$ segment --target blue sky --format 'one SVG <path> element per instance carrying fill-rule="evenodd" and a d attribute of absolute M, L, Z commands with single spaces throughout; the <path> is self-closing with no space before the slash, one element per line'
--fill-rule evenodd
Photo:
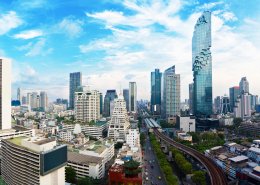
<path fill-rule="evenodd" d="M 68 98 L 69 73 L 79 71 L 83 72 L 83 85 L 90 84 L 92 88 L 104 92 L 108 89 L 118 89 L 128 87 L 128 81 L 136 81 L 138 88 L 138 98 L 150 99 L 150 73 L 154 68 L 158 68 L 162 71 L 171 66 L 176 64 L 176 70 L 181 76 L 181 99 L 188 98 L 188 83 L 192 83 L 191 58 L 191 41 L 193 29 L 197 19 L 204 10 L 212 10 L 212 39 L 213 75 L 213 88 L 214 96 L 228 94 L 228 88 L 238 84 L 242 76 L 247 76 L 250 84 L 250 93 L 260 95 L 260 86 L 258 85 L 260 61 L 260 14 L 260 6 L 258 0 L 221 0 L 217 1 L 187 0 L 75 0 L 15 0 L 5 1 L 1 0 L 0 5 L 0 57 L 12 60 L 13 77 L 12 81 L 13 97 L 15 97 L 17 87 L 27 90 L 46 90 L 51 100 L 59 97 Z"/>

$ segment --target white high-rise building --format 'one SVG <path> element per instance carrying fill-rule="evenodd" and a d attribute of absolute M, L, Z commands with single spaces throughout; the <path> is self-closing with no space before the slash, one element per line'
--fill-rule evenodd
<path fill-rule="evenodd" d="M 89 122 L 93 120 L 95 121 L 99 120 L 101 116 L 100 115 L 100 92 L 96 90 L 87 90 L 83 92 L 75 92 L 75 105 L 74 103 L 75 116 L 76 120 L 86 121 Z"/>
<path fill-rule="evenodd" d="M 129 129 L 127 134 L 126 137 L 126 142 L 131 148 L 136 147 L 140 145 L 140 137 L 139 130 L 137 129 Z"/>
<path fill-rule="evenodd" d="M 40 93 L 40 107 L 44 110 L 42 111 L 46 111 L 46 110 L 48 106 L 48 100 L 47 93 L 43 91 L 41 92 Z"/>
<path fill-rule="evenodd" d="M 248 82 L 246 77 L 242 77 L 240 83 L 239 84 L 240 90 L 240 94 L 249 93 L 249 82 Z"/>
<path fill-rule="evenodd" d="M 10 129 L 11 127 L 11 61 L 0 59 L 0 130 L 6 129 Z"/>
<path fill-rule="evenodd" d="M 136 82 L 129 82 L 129 111 L 132 112 L 136 112 L 137 110 L 137 87 Z"/>
<path fill-rule="evenodd" d="M 110 138 L 115 140 L 113 141 L 119 142 L 117 141 L 124 142 L 126 139 L 126 133 L 127 133 L 130 126 L 129 118 L 127 112 L 126 107 L 126 103 L 122 95 L 119 95 L 118 99 L 115 99 L 114 102 L 114 108 L 111 119 L 109 123 L 108 136 Z"/>
<path fill-rule="evenodd" d="M 248 118 L 252 117 L 251 116 L 251 95 L 247 93 L 242 94 L 240 97 L 239 97 L 235 103 L 234 112 L 235 117 Z"/>

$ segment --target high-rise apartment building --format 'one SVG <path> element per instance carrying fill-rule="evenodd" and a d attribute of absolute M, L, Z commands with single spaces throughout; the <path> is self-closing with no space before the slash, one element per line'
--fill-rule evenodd
<path fill-rule="evenodd" d="M 250 118 L 251 116 L 251 95 L 248 93 L 242 93 L 244 94 L 240 95 L 235 104 L 234 111 L 235 118 L 236 117 L 240 117 L 244 119 L 246 118 Z"/>
<path fill-rule="evenodd" d="M 117 94 L 116 90 L 107 90 L 106 94 L 104 98 L 104 105 L 103 116 L 106 117 L 107 117 L 111 116 L 112 112 L 110 111 L 111 109 L 111 101 L 115 101 L 113 100 L 116 99 L 118 97 Z"/>
<path fill-rule="evenodd" d="M 249 93 L 249 82 L 248 82 L 246 77 L 242 77 L 240 82 L 239 85 L 240 90 L 240 94 Z"/>
<path fill-rule="evenodd" d="M 76 90 L 79 86 L 82 86 L 82 76 L 81 72 L 73 72 L 75 73 L 70 73 L 70 82 L 69 87 L 70 85 L 69 100 L 69 107 L 73 109 L 74 109 L 75 94 Z"/>
<path fill-rule="evenodd" d="M 193 114 L 193 87 L 194 89 L 193 84 L 192 82 L 190 85 L 189 83 L 189 113 L 192 114 Z"/>
<path fill-rule="evenodd" d="M 235 106 L 235 103 L 237 99 L 240 94 L 240 90 L 239 86 L 235 86 L 230 88 L 229 89 L 229 93 L 230 103 L 231 111 L 232 113 Z"/>
<path fill-rule="evenodd" d="M 198 19 L 194 29 L 192 40 L 192 61 L 193 79 L 194 85 L 193 106 L 194 114 L 197 116 L 202 116 L 202 117 L 211 115 L 213 106 L 212 105 L 212 60 L 210 48 L 211 48 L 211 12 L 205 11 Z"/>
<path fill-rule="evenodd" d="M 126 107 L 126 103 L 123 97 L 124 96 L 119 95 L 118 99 L 115 99 L 114 102 L 114 107 L 113 114 L 112 114 L 110 122 L 109 121 L 108 137 L 112 139 L 117 142 L 117 141 L 124 142 L 126 139 L 126 135 L 128 130 L 130 126 L 129 118 L 127 112 Z"/>
<path fill-rule="evenodd" d="M 137 87 L 136 82 L 129 82 L 129 111 L 132 112 L 137 112 Z"/>
<path fill-rule="evenodd" d="M 164 71 L 163 76 L 163 89 L 162 108 L 162 116 L 165 118 L 171 117 L 173 116 L 180 115 L 180 74 L 176 74 L 175 71 L 175 66 L 172 66 Z"/>
<path fill-rule="evenodd" d="M 11 78 L 11 62 L 6 60 L 0 59 L 0 130 L 6 129 L 10 129 L 11 127 Z"/>
<path fill-rule="evenodd" d="M 57 145 L 55 139 L 42 138 L 34 137 L 27 137 L 21 136 L 8 139 L 2 139 L 1 156 L 1 171 L 3 180 L 9 185 L 25 185 L 23 184 L 32 185 L 65 185 L 65 166 L 67 162 L 67 145 Z"/>
<path fill-rule="evenodd" d="M 79 92 L 75 92 L 75 116 L 76 120 L 85 121 L 85 122 L 89 122 L 93 120 L 96 121 L 100 119 L 100 92 L 96 90 L 86 90 L 88 91 Z"/>
<path fill-rule="evenodd" d="M 126 103 L 126 108 L 128 112 L 129 110 L 129 89 L 123 89 L 123 93 L 124 99 Z"/>
<path fill-rule="evenodd" d="M 42 91 L 40 93 L 40 109 L 41 107 L 43 111 L 46 111 L 48 106 L 48 97 L 46 92 Z"/>
<path fill-rule="evenodd" d="M 21 104 L 22 98 L 21 93 L 21 89 L 19 87 L 17 90 L 17 100 L 21 101 L 20 102 Z"/>
<path fill-rule="evenodd" d="M 151 112 L 155 114 L 160 114 L 161 110 L 161 82 L 162 74 L 159 69 L 155 69 L 155 71 L 153 72 L 151 72 L 151 101 L 150 99 L 151 105 Z"/>

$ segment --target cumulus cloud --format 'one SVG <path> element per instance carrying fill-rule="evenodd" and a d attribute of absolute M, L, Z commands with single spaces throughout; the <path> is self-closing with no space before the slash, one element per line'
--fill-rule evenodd
<path fill-rule="evenodd" d="M 43 32 L 40 30 L 27 30 L 25 31 L 24 31 L 20 33 L 14 35 L 14 38 L 19 39 L 30 39 L 38 37 L 43 35 Z"/>
<path fill-rule="evenodd" d="M 17 12 L 11 11 L 10 11 L 5 14 L 0 14 L 0 35 L 6 34 L 8 32 L 13 29 L 18 27 L 18 26 L 22 25 L 23 21 L 16 13 Z"/>
<path fill-rule="evenodd" d="M 83 24 L 83 21 L 76 19 L 75 19 L 71 17 L 67 17 L 63 19 L 58 25 L 59 32 L 63 32 L 68 35 L 68 36 L 72 38 L 75 37 L 79 37 L 81 34 L 83 30 L 82 28 Z"/>

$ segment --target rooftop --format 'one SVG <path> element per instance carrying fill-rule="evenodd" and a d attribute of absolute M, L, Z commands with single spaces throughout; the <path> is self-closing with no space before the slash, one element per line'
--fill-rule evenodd
<path fill-rule="evenodd" d="M 21 139 L 25 139 L 28 137 L 20 136 L 22 137 L 17 137 L 9 139 L 7 140 L 14 144 L 19 146 L 22 147 L 21 141 L 23 140 Z"/>
<path fill-rule="evenodd" d="M 101 157 L 89 156 L 89 155 L 74 153 L 76 152 L 68 152 L 68 161 L 71 162 L 83 164 L 88 164 L 95 163 L 97 164 L 102 162 L 103 158 Z"/>
<path fill-rule="evenodd" d="M 240 162 L 246 160 L 248 160 L 248 157 L 246 156 L 240 155 L 242 156 L 238 156 L 231 158 L 228 159 L 232 161 L 235 162 Z"/>
<path fill-rule="evenodd" d="M 252 147 L 250 148 L 249 149 L 249 150 L 257 153 L 260 154 L 260 148 Z"/>

